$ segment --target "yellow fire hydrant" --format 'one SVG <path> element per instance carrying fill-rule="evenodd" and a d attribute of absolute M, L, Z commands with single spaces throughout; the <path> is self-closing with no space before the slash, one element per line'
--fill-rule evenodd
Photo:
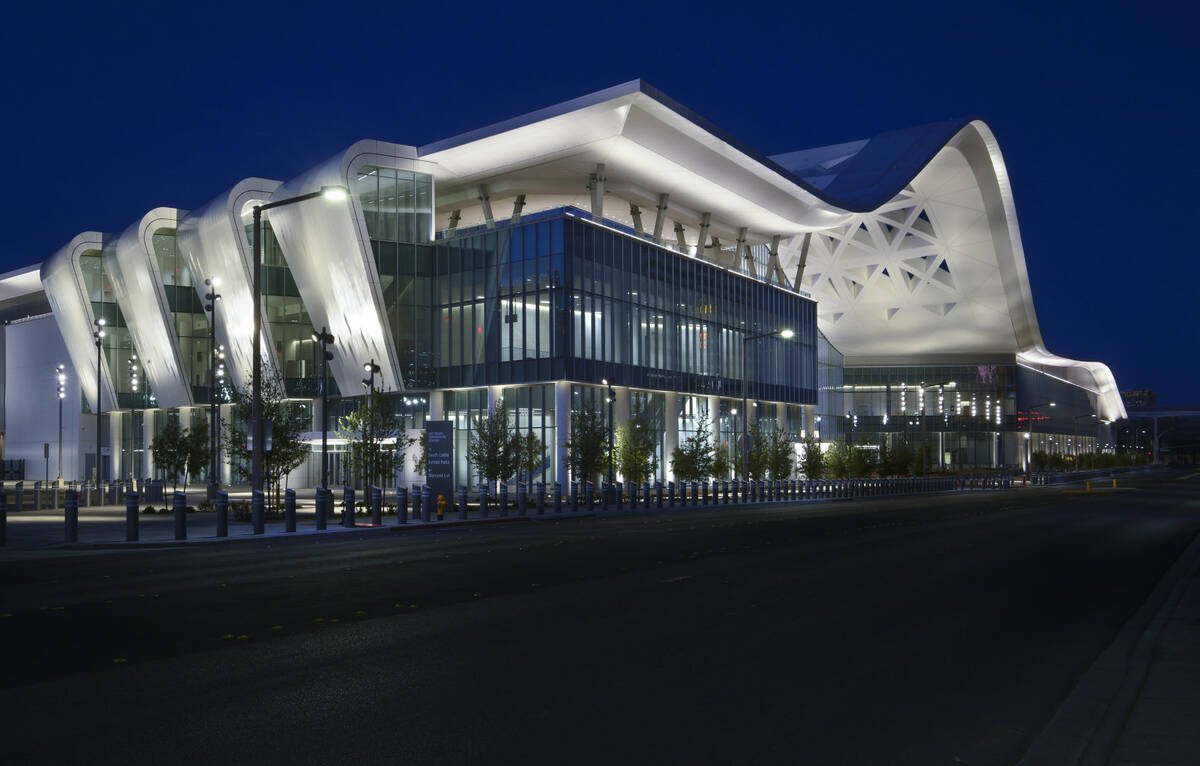
<path fill-rule="evenodd" d="M 439 494 L 437 501 L 437 517 L 438 521 L 444 521 L 444 514 L 446 503 L 446 498 L 444 494 Z"/>

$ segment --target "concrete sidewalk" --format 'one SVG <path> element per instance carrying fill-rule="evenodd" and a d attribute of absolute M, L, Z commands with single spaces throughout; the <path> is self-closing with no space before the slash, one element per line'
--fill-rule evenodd
<path fill-rule="evenodd" d="M 1200 536 L 1196 536 L 1164 576 L 1144 604 L 1084 675 L 1020 762 L 1020 766 L 1195 766 L 1200 760 L 1200 654 Z"/>

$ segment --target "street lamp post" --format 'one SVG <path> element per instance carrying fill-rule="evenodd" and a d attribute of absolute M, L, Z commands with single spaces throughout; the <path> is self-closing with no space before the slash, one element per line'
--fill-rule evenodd
<path fill-rule="evenodd" d="M 368 362 L 363 364 L 363 370 L 368 373 L 368 378 L 362 381 L 363 385 L 367 388 L 366 409 L 367 418 L 364 427 L 364 491 L 369 493 L 374 475 L 374 465 L 372 445 L 374 413 L 373 408 L 375 404 L 373 400 L 375 376 L 381 372 L 381 367 L 372 359 Z"/>
<path fill-rule="evenodd" d="M 136 423 L 136 419 L 137 409 L 136 405 L 139 388 L 139 377 L 137 359 L 136 354 L 131 356 L 127 362 L 130 387 L 132 394 L 130 440 L 130 480 L 135 479 L 133 461 L 135 450 L 134 424 Z"/>
<path fill-rule="evenodd" d="M 102 317 L 94 320 L 94 327 L 93 336 L 97 352 L 96 359 L 97 363 L 96 378 L 97 387 L 96 396 L 96 415 L 97 419 L 96 430 L 96 478 L 95 482 L 96 490 L 100 489 L 101 476 L 102 424 L 102 360 L 103 340 L 106 334 L 104 328 L 106 324 L 106 319 Z"/>
<path fill-rule="evenodd" d="M 602 379 L 602 384 L 605 385 L 607 390 L 606 397 L 608 413 L 608 483 L 610 490 L 614 485 L 615 476 L 614 471 L 614 410 L 615 396 L 613 387 L 607 379 Z"/>
<path fill-rule="evenodd" d="M 793 329 L 783 329 L 775 331 L 745 336 L 742 339 L 742 369 L 741 384 L 743 419 L 742 436 L 742 457 L 743 479 L 748 481 L 749 457 L 749 445 L 748 422 L 749 418 L 748 399 L 747 350 L 749 342 L 760 339 L 775 336 L 785 340 L 791 339 L 794 335 Z"/>
<path fill-rule="evenodd" d="M 1075 468 L 1078 471 L 1078 457 L 1079 453 L 1078 440 L 1078 421 L 1083 418 L 1095 418 L 1098 416 L 1094 413 L 1086 413 L 1079 415 L 1073 416 L 1073 431 L 1072 448 L 1074 452 Z"/>
<path fill-rule="evenodd" d="M 209 500 L 215 500 L 218 482 L 217 427 L 217 404 L 216 387 L 218 356 L 216 340 L 216 303 L 221 300 L 221 295 L 216 292 L 219 282 L 218 277 L 205 278 L 206 289 L 204 310 L 210 314 L 210 363 L 209 368 L 210 459 L 207 496 Z"/>
<path fill-rule="evenodd" d="M 1057 402 L 1049 401 L 1048 402 L 1040 403 L 1030 406 L 1027 411 L 1029 421 L 1029 425 L 1026 438 L 1028 443 L 1027 452 L 1027 459 L 1026 470 L 1027 474 L 1031 471 L 1032 465 L 1033 442 L 1032 442 L 1034 418 L 1034 413 L 1037 408 L 1045 406 L 1055 407 Z"/>
<path fill-rule="evenodd" d="M 252 277 L 254 308 L 253 315 L 252 394 L 253 449 L 252 454 L 252 492 L 261 492 L 263 487 L 263 445 L 265 430 L 261 416 L 262 358 L 262 332 L 261 283 L 262 251 L 261 219 L 264 211 L 321 197 L 331 202 L 345 201 L 348 197 L 348 190 L 341 186 L 323 186 L 320 190 L 252 207 L 253 226 L 252 231 Z"/>
<path fill-rule="evenodd" d="M 328 489 L 328 446 L 327 441 L 328 423 L 327 419 L 328 411 L 328 399 L 327 395 L 328 381 L 328 363 L 332 356 L 327 347 L 335 342 L 334 337 L 324 325 L 321 330 L 312 334 L 313 340 L 322 345 L 322 378 L 321 387 L 322 409 L 322 474 L 321 485 L 322 489 Z"/>
<path fill-rule="evenodd" d="M 956 387 L 956 381 L 948 381 L 944 382 L 927 385 L 921 382 L 919 386 L 921 401 L 921 444 L 922 456 L 921 461 L 924 462 L 924 452 L 927 446 L 926 439 L 926 418 L 927 410 L 925 400 L 925 396 L 926 392 L 934 388 L 941 388 Z M 942 451 L 940 448 L 937 463 L 939 470 L 941 467 Z"/>
<path fill-rule="evenodd" d="M 63 401 L 66 395 L 65 386 L 66 380 L 65 365 L 59 363 L 55 370 L 57 388 L 58 408 L 58 460 L 56 484 L 61 486 L 62 480 L 62 455 L 63 433 L 62 417 L 63 413 Z"/>

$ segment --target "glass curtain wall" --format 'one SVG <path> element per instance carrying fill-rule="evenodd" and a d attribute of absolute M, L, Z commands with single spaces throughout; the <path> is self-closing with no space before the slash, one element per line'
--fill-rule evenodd
<path fill-rule="evenodd" d="M 290 396 L 320 396 L 320 347 L 312 338 L 312 323 L 280 246 L 268 221 L 264 220 L 261 225 L 262 287 L 262 309 L 273 340 L 276 363 L 284 379 L 285 392 Z M 253 224 L 251 220 L 245 227 L 247 240 L 253 247 Z M 330 394 L 336 394 L 336 382 L 330 378 Z"/>
<path fill-rule="evenodd" d="M 438 385 L 434 365 L 435 346 L 433 323 L 435 266 L 433 249 L 429 244 L 432 238 L 432 221 L 433 185 L 431 175 L 374 166 L 365 166 L 357 170 L 352 190 L 363 212 L 380 283 L 384 305 L 406 387 L 415 390 L 429 389 Z"/>
<path fill-rule="evenodd" d="M 98 319 L 103 317 L 106 323 L 102 349 L 117 396 L 118 407 L 124 409 L 134 407 L 144 408 L 152 405 L 153 397 L 146 378 L 139 368 L 139 389 L 137 393 L 133 393 L 129 371 L 129 361 L 136 353 L 129 330 L 114 296 L 111 280 L 107 273 L 101 251 L 88 251 L 81 255 L 80 266 L 94 316 Z"/>
<path fill-rule="evenodd" d="M 210 354 L 209 319 L 193 283 L 193 277 L 178 249 L 175 229 L 164 229 L 157 230 L 152 236 L 152 242 L 173 321 L 183 367 L 182 371 L 191 388 L 193 400 L 198 403 L 209 401 L 209 358 Z"/>

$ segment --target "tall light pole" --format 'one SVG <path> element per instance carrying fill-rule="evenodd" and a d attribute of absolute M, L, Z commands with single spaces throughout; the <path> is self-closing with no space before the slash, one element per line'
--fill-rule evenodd
<path fill-rule="evenodd" d="M 322 409 L 322 462 L 321 485 L 322 489 L 328 489 L 328 446 L 327 442 L 328 422 L 328 399 L 327 395 L 328 381 L 328 363 L 332 356 L 328 349 L 329 345 L 334 344 L 335 338 L 324 325 L 320 331 L 314 331 L 312 335 L 314 341 L 322 345 L 322 376 L 321 387 Z"/>
<path fill-rule="evenodd" d="M 1056 402 L 1048 401 L 1049 402 L 1040 403 L 1030 406 L 1027 410 L 1027 414 L 1029 421 L 1029 425 L 1026 438 L 1028 443 L 1026 471 L 1028 474 L 1031 470 L 1033 446 L 1032 442 L 1034 418 L 1034 414 L 1037 409 L 1044 406 L 1052 407 L 1056 407 Z"/>
<path fill-rule="evenodd" d="M 792 329 L 783 329 L 775 331 L 745 336 L 742 339 L 742 368 L 741 385 L 743 418 L 742 439 L 742 457 L 743 479 L 748 481 L 749 457 L 749 442 L 748 425 L 749 415 L 747 391 L 748 387 L 747 358 L 747 350 L 749 342 L 760 339 L 774 336 L 786 340 L 790 339 L 795 335 Z"/>
<path fill-rule="evenodd" d="M 615 474 L 614 473 L 614 411 L 615 395 L 613 387 L 607 379 L 602 379 L 602 383 L 607 389 L 606 397 L 608 414 L 608 483 L 610 490 L 614 485 Z"/>
<path fill-rule="evenodd" d="M 62 416 L 63 414 L 63 401 L 66 395 L 65 386 L 66 380 L 65 365 L 59 364 L 55 369 L 58 404 L 58 463 L 56 484 L 61 485 L 62 481 L 62 454 L 63 432 Z"/>
<path fill-rule="evenodd" d="M 215 336 L 216 320 L 216 303 L 222 299 L 216 290 L 220 282 L 216 275 L 205 279 L 206 289 L 204 310 L 210 314 L 210 360 L 209 371 L 210 457 L 207 495 L 209 500 L 214 500 L 218 482 L 217 455 L 216 451 L 217 431 L 216 366 L 219 360 Z"/>
<path fill-rule="evenodd" d="M 323 186 L 320 190 L 276 201 L 254 206 L 252 210 L 253 223 L 252 234 L 252 277 L 254 308 L 253 315 L 252 394 L 252 410 L 251 415 L 253 434 L 252 467 L 252 491 L 261 491 L 263 487 L 263 445 L 265 430 L 261 415 L 261 397 L 262 375 L 261 364 L 262 344 L 261 271 L 262 267 L 261 218 L 264 211 L 321 197 L 331 202 L 340 202 L 348 199 L 348 190 L 341 186 Z"/>
<path fill-rule="evenodd" d="M 97 384 L 96 413 L 97 420 L 96 429 L 96 489 L 99 490 L 101 481 L 102 417 L 102 360 L 103 340 L 106 334 L 104 328 L 106 324 L 106 319 L 102 317 L 94 320 L 94 327 L 93 336 L 97 352 L 97 361 L 96 380 Z"/>
<path fill-rule="evenodd" d="M 926 391 L 936 388 L 941 388 L 956 387 L 956 381 L 948 381 L 944 382 L 927 385 L 922 382 L 919 386 L 921 401 L 921 447 L 923 454 L 926 447 L 926 412 L 925 395 Z M 940 468 L 942 455 L 939 453 L 937 466 Z"/>
<path fill-rule="evenodd" d="M 138 396 L 139 386 L 139 375 L 138 371 L 137 354 L 131 356 L 127 362 L 130 387 L 132 394 L 131 416 L 130 453 L 130 479 L 135 479 L 133 467 L 135 448 L 134 425 L 136 421 L 137 408 L 136 404 Z"/>
<path fill-rule="evenodd" d="M 381 372 L 381 367 L 372 359 L 368 362 L 363 364 L 363 370 L 368 373 L 368 378 L 361 381 L 367 389 L 366 406 L 367 421 L 364 425 L 364 460 L 365 476 L 364 493 L 369 491 L 373 477 L 373 463 L 372 446 L 374 411 L 375 402 L 373 400 L 375 376 Z"/>

